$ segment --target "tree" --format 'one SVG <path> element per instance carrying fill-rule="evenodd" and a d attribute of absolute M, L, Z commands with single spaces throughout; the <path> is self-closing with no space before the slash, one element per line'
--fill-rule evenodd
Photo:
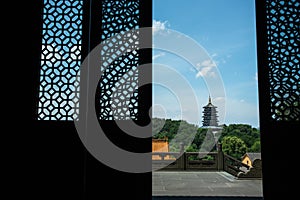
<path fill-rule="evenodd" d="M 215 140 L 214 135 L 212 135 L 212 130 L 205 128 L 200 127 L 194 124 L 191 124 L 186 121 L 182 120 L 163 119 L 157 118 L 152 118 L 152 132 L 153 138 L 157 138 L 162 139 L 167 138 L 169 142 L 170 147 L 170 151 L 179 151 L 180 143 L 183 143 L 186 151 L 189 145 L 193 145 L 193 151 L 210 151 L 214 150 Z M 222 131 L 220 129 L 220 134 L 219 141 L 228 136 L 235 136 L 240 139 L 245 143 L 247 149 L 255 152 L 259 152 L 260 150 L 260 133 L 259 129 L 255 128 L 250 125 L 244 124 L 233 124 L 225 125 L 224 123 Z"/>
<path fill-rule="evenodd" d="M 220 139 L 221 141 L 223 137 L 230 136 L 236 136 L 244 141 L 247 147 L 248 148 L 250 149 L 254 143 L 258 140 L 260 140 L 260 132 L 258 129 L 254 128 L 249 125 L 245 124 L 231 124 L 228 126 L 223 126 L 223 129 L 222 134 Z"/>
<path fill-rule="evenodd" d="M 258 141 L 255 141 L 253 145 L 252 145 L 250 149 L 252 153 L 253 152 L 261 152 L 261 145 L 260 140 L 256 140 Z"/>
<path fill-rule="evenodd" d="M 211 129 L 207 129 L 205 133 L 205 137 L 202 142 L 200 146 L 200 151 L 205 152 L 209 152 L 213 150 L 214 150 L 214 148 L 216 144 L 215 137 L 214 139 L 213 131 Z"/>
<path fill-rule="evenodd" d="M 236 136 L 227 136 L 223 138 L 221 144 L 222 142 L 222 146 L 223 152 L 239 160 L 240 160 L 243 155 L 247 152 L 247 147 L 244 141 L 240 138 Z"/>
<path fill-rule="evenodd" d="M 191 145 L 187 147 L 185 151 L 188 152 L 197 152 L 198 150 L 196 145 L 195 144 L 191 144 Z"/>
<path fill-rule="evenodd" d="M 208 130 L 203 128 L 198 128 L 197 132 L 194 138 L 193 143 L 196 144 L 196 145 L 199 150 L 206 136 Z"/>

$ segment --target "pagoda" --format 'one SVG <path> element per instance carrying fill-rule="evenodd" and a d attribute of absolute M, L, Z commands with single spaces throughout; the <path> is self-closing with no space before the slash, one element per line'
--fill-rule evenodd
<path fill-rule="evenodd" d="M 218 127 L 217 109 L 216 109 L 217 107 L 213 105 L 211 101 L 211 97 L 209 95 L 209 100 L 207 105 L 203 107 L 203 118 L 202 123 L 203 127 Z"/>

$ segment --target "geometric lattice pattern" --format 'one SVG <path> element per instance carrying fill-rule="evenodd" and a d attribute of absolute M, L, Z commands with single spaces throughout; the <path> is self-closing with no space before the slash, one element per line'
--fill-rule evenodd
<path fill-rule="evenodd" d="M 41 66 L 40 75 L 39 100 L 38 109 L 38 120 L 72 120 L 78 117 L 79 91 L 79 76 L 78 76 L 81 58 L 81 53 L 80 55 L 82 40 L 82 16 L 83 0 L 45 0 L 44 3 L 43 18 L 42 41 Z"/>
<path fill-rule="evenodd" d="M 268 48 L 268 62 L 270 83 L 271 109 L 272 119 L 276 121 L 300 121 L 300 46 L 300 34 L 299 36 L 300 28 L 299 26 L 300 22 L 299 0 L 280 1 L 278 0 L 267 0 L 267 26 Z"/>
<path fill-rule="evenodd" d="M 101 67 L 102 76 L 99 84 L 100 90 L 100 104 L 99 119 L 104 120 L 120 120 L 137 119 L 138 109 L 138 72 L 139 56 L 138 51 L 139 39 L 137 31 L 129 31 L 139 29 L 139 0 L 102 0 L 102 32 L 101 39 L 104 47 L 101 53 L 102 66 Z"/>

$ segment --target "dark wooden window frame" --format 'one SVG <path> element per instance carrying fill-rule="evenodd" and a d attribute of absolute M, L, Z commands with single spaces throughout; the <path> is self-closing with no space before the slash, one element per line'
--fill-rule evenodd
<path fill-rule="evenodd" d="M 21 98 L 29 107 L 17 104 L 26 122 L 25 126 L 17 128 L 18 132 L 22 132 L 24 138 L 22 147 L 26 154 L 26 162 L 29 167 L 24 167 L 25 171 L 21 171 L 25 181 L 30 179 L 30 184 L 24 181 L 23 187 L 30 193 L 31 199 L 40 199 L 40 194 L 47 194 L 55 199 L 59 194 L 62 198 L 73 199 L 88 199 L 92 195 L 99 193 L 98 184 L 103 181 L 103 173 L 108 174 L 112 177 L 101 190 L 104 196 L 110 193 L 110 188 L 114 187 L 119 196 L 128 197 L 132 199 L 151 199 L 151 174 L 126 174 L 118 172 L 98 163 L 93 157 L 87 155 L 76 133 L 73 122 L 63 121 L 37 121 L 37 106 L 41 48 L 42 7 L 42 1 L 25 1 L 29 9 L 22 8 L 24 15 L 20 17 L 21 23 L 28 24 L 28 28 L 23 30 L 28 35 L 19 44 L 25 41 L 28 47 L 20 66 L 27 66 L 20 69 L 21 75 L 19 80 L 24 80 L 22 87 L 28 91 L 27 95 Z M 259 104 L 263 173 L 263 185 L 264 199 L 272 200 L 281 196 L 291 200 L 298 192 L 291 186 L 298 173 L 293 171 L 294 152 L 298 151 L 298 142 L 294 137 L 300 131 L 299 121 L 278 121 L 271 119 L 269 70 L 266 65 L 268 61 L 268 47 L 266 5 L 267 0 L 256 0 L 257 47 L 258 62 Z M 85 21 L 83 30 L 88 31 L 89 26 L 97 24 L 101 18 L 99 12 L 99 6 L 96 1 L 86 0 L 84 16 L 86 20 L 92 12 L 94 16 L 91 21 Z M 151 26 L 152 20 L 151 1 L 144 1 L 142 9 L 145 25 Z M 100 42 L 96 39 L 90 40 L 84 38 L 84 42 L 89 42 L 89 48 L 81 51 L 84 58 L 92 48 Z M 143 92 L 142 94 L 146 102 L 150 105 L 151 93 Z M 99 38 L 95 31 L 89 33 L 91 38 Z M 134 198 L 131 191 L 127 191 L 131 188 L 130 184 L 135 185 Z M 145 57 L 145 62 L 151 62 L 151 57 Z M 20 95 L 16 94 L 16 99 L 20 100 Z M 29 190 L 35 187 L 35 191 Z M 147 53 L 151 55 L 151 50 Z M 276 159 L 276 165 L 273 164 Z M 143 184 L 139 184 L 142 180 Z"/>

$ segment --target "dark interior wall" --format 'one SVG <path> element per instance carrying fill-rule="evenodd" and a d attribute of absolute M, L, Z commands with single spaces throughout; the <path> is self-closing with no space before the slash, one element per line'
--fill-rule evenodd
<path fill-rule="evenodd" d="M 31 0 L 21 5 L 18 10 L 20 15 L 16 26 L 26 25 L 24 28 L 15 28 L 20 31 L 22 39 L 15 43 L 24 47 L 21 58 L 18 58 L 14 66 L 20 69 L 16 77 L 18 83 L 15 85 L 21 85 L 23 95 L 14 93 L 14 99 L 13 103 L 14 107 L 11 112 L 17 113 L 22 113 L 22 120 L 14 123 L 11 128 L 14 134 L 23 134 L 18 138 L 21 140 L 17 150 L 21 158 L 18 161 L 18 170 L 14 172 L 13 180 L 17 186 L 12 189 L 20 192 L 16 195 L 22 194 L 23 198 L 38 199 L 43 199 L 47 198 L 56 199 L 103 199 L 110 197 L 109 199 L 151 199 L 152 190 L 151 185 L 152 178 L 151 173 L 138 173 L 134 174 L 122 172 L 112 169 L 101 163 L 88 153 L 80 140 L 73 122 L 69 121 L 51 121 L 37 120 L 37 112 L 41 49 L 42 34 L 41 36 L 43 1 L 32 1 Z M 85 1 L 84 8 L 85 8 L 83 26 L 83 57 L 96 46 L 100 42 L 101 34 L 101 1 Z M 152 20 L 151 1 L 141 1 L 140 6 L 141 27 L 151 26 Z M 142 98 L 140 98 L 146 110 L 151 104 L 151 86 L 141 90 Z M 136 151 L 146 152 L 151 151 L 151 138 L 141 143 L 135 144 Z M 141 52 L 141 63 L 147 63 L 152 58 L 151 49 Z M 133 144 L 129 137 L 122 137 L 122 145 L 117 137 L 113 136 L 123 147 L 132 148 Z M 117 133 L 121 131 L 115 127 L 113 123 L 103 122 L 103 128 L 108 129 L 113 133 Z M 150 120 L 145 117 L 139 122 L 143 124 Z M 88 34 L 89 22 L 93 30 Z M 92 21 L 86 20 L 92 12 Z M 87 8 L 91 7 L 91 12 Z"/>
<path fill-rule="evenodd" d="M 292 57 L 299 58 L 299 2 L 294 0 L 288 1 L 265 0 L 263 1 L 256 0 L 257 45 L 258 59 L 259 102 L 260 120 L 261 141 L 263 180 L 263 190 L 265 199 L 275 199 L 276 197 L 287 198 L 291 198 L 298 193 L 293 182 L 299 178 L 298 170 L 292 169 L 295 164 L 294 156 L 299 149 L 298 141 L 295 138 L 300 129 L 299 113 L 300 109 L 299 84 L 299 77 L 293 84 L 291 80 L 300 75 L 300 68 L 299 63 L 293 63 Z M 281 119 L 281 114 L 274 109 L 274 105 L 278 102 L 290 101 L 282 96 L 289 93 L 289 98 L 295 95 L 294 103 L 287 103 L 290 105 L 285 105 L 286 108 L 291 108 L 293 115 L 288 116 L 287 119 Z M 283 61 L 290 60 L 293 65 L 288 65 Z M 296 37 L 295 43 L 289 43 Z M 272 30 L 275 25 L 276 31 Z M 289 76 L 289 80 L 284 78 Z M 271 42 L 275 41 L 276 45 Z M 293 85 L 294 89 L 289 86 Z M 294 105 L 298 102 L 297 106 Z"/>

